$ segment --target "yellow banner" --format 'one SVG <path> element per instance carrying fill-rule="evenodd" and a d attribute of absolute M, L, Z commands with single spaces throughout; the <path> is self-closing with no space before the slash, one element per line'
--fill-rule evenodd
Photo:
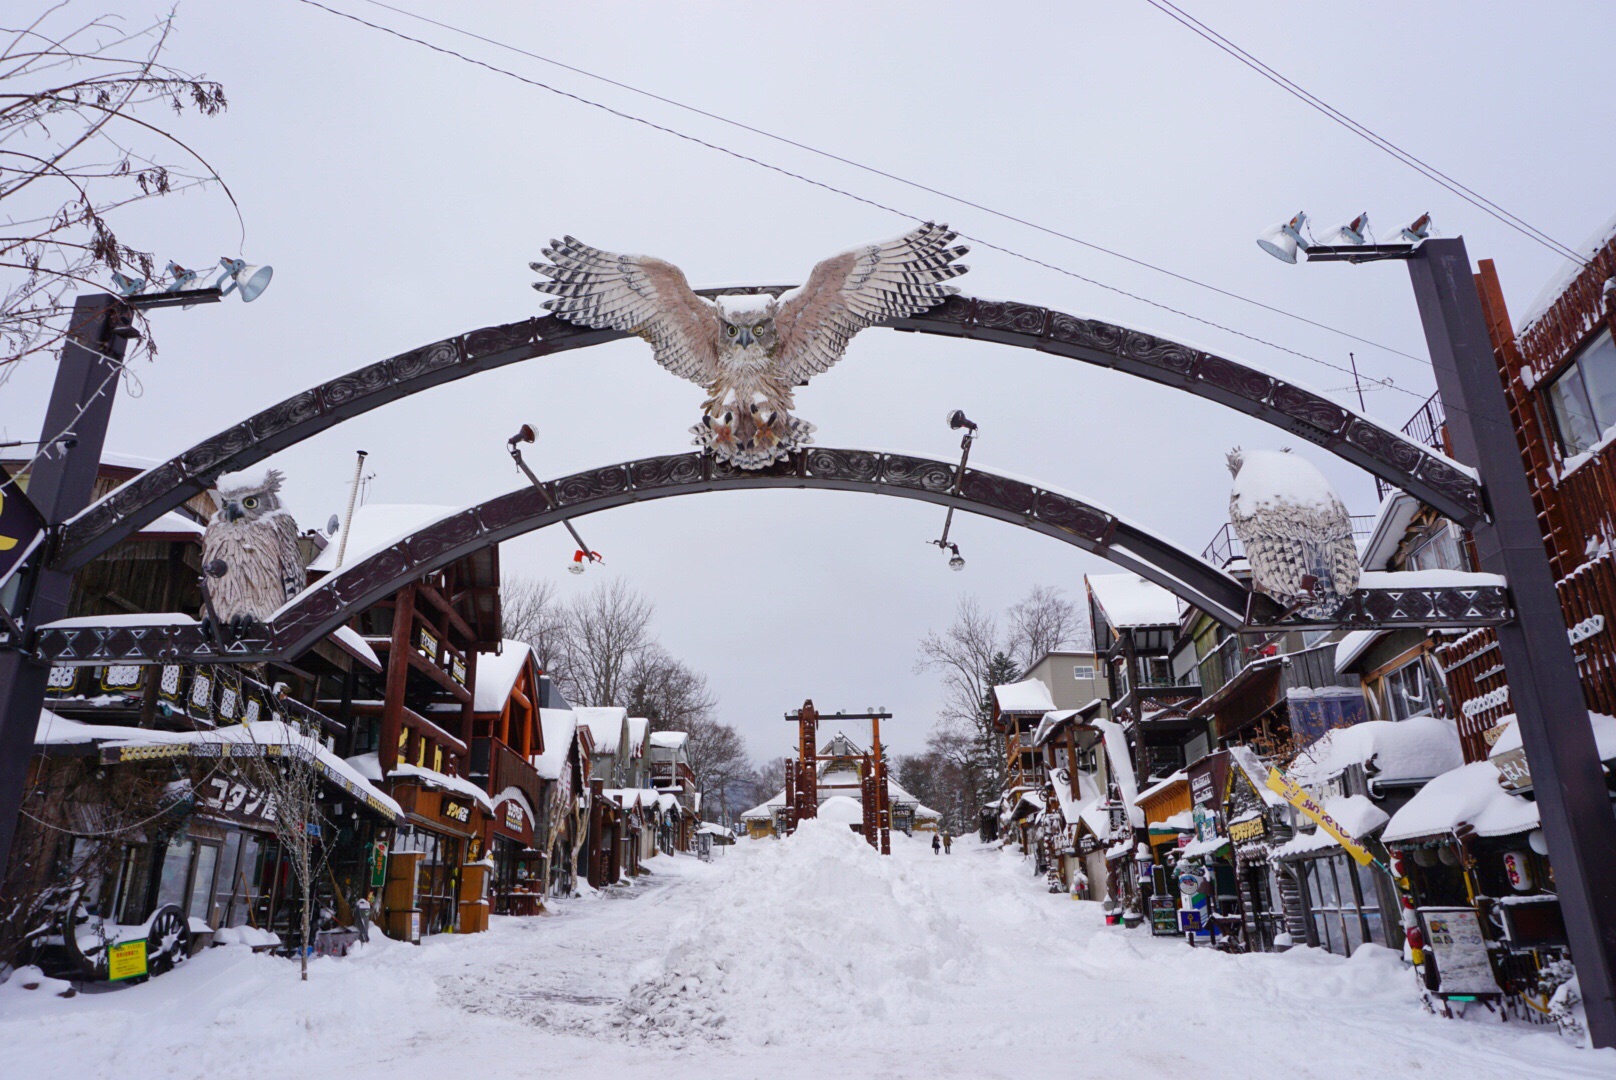
<path fill-rule="evenodd" d="M 1280 795 L 1338 841 L 1341 847 L 1361 865 L 1368 865 L 1374 861 L 1373 856 L 1365 849 L 1329 815 L 1327 811 L 1301 787 L 1290 781 L 1277 769 L 1271 767 L 1266 786 Z"/>
<path fill-rule="evenodd" d="M 108 981 L 117 981 L 147 974 L 147 942 L 143 939 L 108 945 Z"/>

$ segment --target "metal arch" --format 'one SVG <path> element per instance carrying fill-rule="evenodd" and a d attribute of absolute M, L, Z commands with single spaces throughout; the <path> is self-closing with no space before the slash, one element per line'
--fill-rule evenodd
<path fill-rule="evenodd" d="M 478 550 L 560 521 L 636 502 L 713 491 L 795 488 L 864 492 L 927 501 L 1016 524 L 1087 550 L 1161 585 L 1233 628 L 1242 625 L 1251 596 L 1241 582 L 1189 553 L 1105 511 L 1058 492 L 980 470 L 966 470 L 958 495 L 954 491 L 956 467 L 946 462 L 874 451 L 812 447 L 765 471 L 737 470 L 696 452 L 619 463 L 546 482 L 544 493 L 528 486 L 443 518 L 310 587 L 256 634 L 221 651 L 197 626 L 48 626 L 39 630 L 38 649 L 43 658 L 58 664 L 254 661 L 298 656 L 359 612 L 392 594 L 403 585 Z"/>
<path fill-rule="evenodd" d="M 1037 350 L 1111 368 L 1192 393 L 1254 416 L 1322 447 L 1419 498 L 1464 526 L 1484 516 L 1480 483 L 1444 457 L 1307 390 L 1240 363 L 1135 330 L 1030 305 L 957 296 L 926 313 L 881 324 L 896 330 L 969 338 Z M 52 557 L 53 568 L 72 571 L 206 488 L 219 474 L 244 468 L 354 416 L 434 386 L 532 358 L 605 343 L 627 336 L 623 332 L 582 328 L 551 316 L 480 329 L 388 358 L 288 398 L 133 479 L 85 509 L 60 530 Z M 781 292 L 783 285 L 709 290 L 705 293 Z"/>

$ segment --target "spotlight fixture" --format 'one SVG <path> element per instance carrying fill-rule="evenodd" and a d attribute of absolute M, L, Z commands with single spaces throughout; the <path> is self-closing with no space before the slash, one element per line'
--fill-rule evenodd
<path fill-rule="evenodd" d="M 952 489 L 954 495 L 960 495 L 964 474 L 973 442 L 978 433 L 978 425 L 969 419 L 961 409 L 954 409 L 947 415 L 947 422 L 951 430 L 964 430 L 961 445 L 962 454 Z M 928 543 L 952 553 L 949 562 L 950 568 L 957 572 L 963 570 L 965 562 L 956 544 L 949 540 L 954 509 L 951 505 L 947 511 L 941 537 Z"/>
<path fill-rule="evenodd" d="M 1429 238 L 1431 227 L 1431 215 L 1427 212 L 1421 215 L 1410 224 L 1402 228 L 1399 234 L 1401 239 L 1410 243 L 1419 243 Z"/>
<path fill-rule="evenodd" d="M 213 287 L 220 288 L 221 295 L 227 295 L 233 291 L 238 292 L 244 302 L 253 302 L 270 284 L 273 273 L 273 267 L 248 264 L 244 260 L 221 257 L 220 262 L 223 271 Z"/>
<path fill-rule="evenodd" d="M 956 545 L 953 549 L 954 552 L 950 559 L 948 564 L 951 570 L 958 572 L 964 571 L 965 563 L 964 558 L 960 555 Z"/>
<path fill-rule="evenodd" d="M 1297 262 L 1299 248 L 1305 247 L 1306 242 L 1300 232 L 1308 220 L 1305 211 L 1299 211 L 1293 218 L 1270 227 L 1258 236 L 1257 243 L 1260 248 L 1274 257 L 1286 263 L 1293 264 Z"/>
<path fill-rule="evenodd" d="M 149 284 L 146 279 L 139 277 L 128 277 L 121 273 L 114 271 L 111 276 L 114 291 L 126 298 L 140 294 Z"/>
<path fill-rule="evenodd" d="M 973 433 L 978 429 L 978 425 L 967 418 L 963 410 L 955 409 L 948 414 L 947 421 L 950 428 L 954 430 L 965 429 Z"/>
<path fill-rule="evenodd" d="M 172 294 L 194 288 L 199 274 L 193 270 L 188 270 L 171 260 L 167 265 L 164 272 L 170 279 L 169 284 L 165 287 L 164 292 Z"/>
<path fill-rule="evenodd" d="M 1361 213 L 1350 221 L 1339 226 L 1331 235 L 1327 243 L 1338 245 L 1352 245 L 1357 246 L 1365 244 L 1369 225 L 1368 213 Z"/>

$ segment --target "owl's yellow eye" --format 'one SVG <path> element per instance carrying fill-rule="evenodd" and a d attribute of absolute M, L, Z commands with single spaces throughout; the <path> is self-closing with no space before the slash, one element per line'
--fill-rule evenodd
<path fill-rule="evenodd" d="M 759 335 L 763 332 L 763 328 L 762 323 L 752 328 L 753 335 Z"/>
<path fill-rule="evenodd" d="M 255 497 L 248 497 L 243 500 L 242 505 L 247 509 L 253 509 L 257 507 L 258 503 L 258 499 Z"/>
<path fill-rule="evenodd" d="M 733 325 L 726 325 L 726 332 L 727 336 L 732 338 L 736 336 L 737 332 L 737 327 Z"/>

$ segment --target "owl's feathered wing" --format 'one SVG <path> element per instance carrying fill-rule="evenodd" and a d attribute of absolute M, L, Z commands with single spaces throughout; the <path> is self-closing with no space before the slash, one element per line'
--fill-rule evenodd
<path fill-rule="evenodd" d="M 854 333 L 886 319 L 906 316 L 931 308 L 958 290 L 943 283 L 966 272 L 968 268 L 954 261 L 967 253 L 967 247 L 950 247 L 958 235 L 943 225 L 928 223 L 895 239 L 856 248 L 819 262 L 804 285 L 782 297 L 775 323 L 778 342 L 773 351 L 778 376 L 788 385 L 798 384 L 828 369 L 840 359 Z"/>
<path fill-rule="evenodd" d="M 612 328 L 640 336 L 652 345 L 657 362 L 675 374 L 707 387 L 717 375 L 717 359 L 723 342 L 717 308 L 693 292 L 683 272 L 671 263 L 648 256 L 607 252 L 567 236 L 542 251 L 552 264 L 533 262 L 529 266 L 549 279 L 533 283 L 535 289 L 555 295 L 544 306 L 567 321 L 594 328 Z"/>
<path fill-rule="evenodd" d="M 1238 499 L 1230 499 L 1230 520 L 1236 535 L 1241 539 L 1255 582 L 1268 593 L 1282 599 L 1295 600 L 1314 595 L 1348 596 L 1358 587 L 1360 568 L 1349 514 L 1337 498 L 1326 505 L 1278 500 L 1264 502 L 1249 514 L 1241 514 Z"/>
<path fill-rule="evenodd" d="M 306 585 L 306 571 L 297 542 L 299 528 L 291 515 L 283 512 L 275 515 L 273 520 L 276 528 L 277 550 L 284 598 L 290 599 L 303 591 Z"/>

